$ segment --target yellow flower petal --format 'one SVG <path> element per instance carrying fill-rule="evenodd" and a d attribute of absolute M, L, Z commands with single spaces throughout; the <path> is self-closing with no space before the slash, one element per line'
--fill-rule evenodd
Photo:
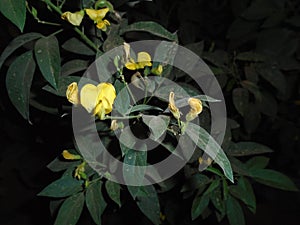
<path fill-rule="evenodd" d="M 98 95 L 99 91 L 97 87 L 98 86 L 96 86 L 92 84 L 87 84 L 83 86 L 80 92 L 80 101 L 82 106 L 90 113 L 93 111 L 98 101 Z"/>
<path fill-rule="evenodd" d="M 146 66 L 152 66 L 151 60 L 151 56 L 146 52 L 139 52 L 137 58 L 138 67 L 139 69 L 143 69 Z"/>
<path fill-rule="evenodd" d="M 80 100 L 79 102 L 78 86 L 76 82 L 72 82 L 74 83 L 71 83 L 68 87 L 66 91 L 66 96 L 69 102 L 75 105 L 79 104 Z"/>
<path fill-rule="evenodd" d="M 96 114 L 98 115 L 100 119 L 104 119 L 105 114 L 107 114 L 111 112 L 113 108 L 112 106 L 116 97 L 116 93 L 115 89 L 113 85 L 109 83 L 100 83 L 97 87 L 98 91 L 97 102 L 94 112 L 94 116 Z"/>
<path fill-rule="evenodd" d="M 110 22 L 109 21 L 105 19 L 106 20 L 101 20 L 97 23 L 96 27 L 101 30 L 104 31 L 108 30 L 107 29 L 107 26 L 111 25 L 110 24 Z"/>
<path fill-rule="evenodd" d="M 138 68 L 137 62 L 136 64 L 132 58 L 130 58 L 128 62 L 125 63 L 125 67 L 130 70 L 137 70 Z"/>
<path fill-rule="evenodd" d="M 109 10 L 109 8 L 104 8 L 102 9 L 97 10 L 93 9 L 85 9 L 86 12 L 90 19 L 94 21 L 96 23 L 97 23 L 104 18 L 107 13 Z"/>
<path fill-rule="evenodd" d="M 67 21 L 73 25 L 75 26 L 79 26 L 81 23 L 84 16 L 84 11 L 82 10 L 77 12 L 72 13 L 68 11 L 63 13 L 61 16 L 61 18 Z"/>

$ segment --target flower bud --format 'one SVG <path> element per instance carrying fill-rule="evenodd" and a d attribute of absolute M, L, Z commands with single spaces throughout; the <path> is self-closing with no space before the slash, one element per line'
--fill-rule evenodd
<path fill-rule="evenodd" d="M 117 120 L 112 120 L 111 123 L 110 129 L 113 131 L 117 130 L 119 127 L 118 122 L 117 124 Z"/>

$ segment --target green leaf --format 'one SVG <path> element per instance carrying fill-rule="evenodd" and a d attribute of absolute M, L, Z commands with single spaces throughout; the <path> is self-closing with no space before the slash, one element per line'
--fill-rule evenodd
<path fill-rule="evenodd" d="M 247 169 L 246 165 L 236 158 L 231 156 L 229 156 L 230 162 L 232 166 L 233 171 L 237 173 L 238 174 L 246 176 L 250 176 L 250 172 L 248 168 Z"/>
<path fill-rule="evenodd" d="M 210 181 L 210 179 L 206 176 L 202 174 L 196 173 L 196 174 L 192 176 L 188 179 L 187 179 L 185 183 L 181 189 L 181 190 L 179 191 L 184 192 L 195 190 L 203 186 L 207 185 Z"/>
<path fill-rule="evenodd" d="M 166 131 L 168 127 L 170 121 L 170 117 L 168 116 L 161 115 L 155 116 L 143 115 L 142 117 L 143 121 L 150 129 L 155 141 L 157 141 Z"/>
<path fill-rule="evenodd" d="M 85 60 L 76 59 L 74 60 L 69 61 L 63 65 L 61 69 L 62 75 L 63 76 L 67 76 L 84 70 L 88 68 L 89 62 Z"/>
<path fill-rule="evenodd" d="M 101 181 L 97 181 L 89 186 L 87 189 L 86 194 L 86 205 L 90 213 L 90 214 L 94 221 L 97 225 L 101 225 L 101 217 L 107 205 L 103 198 L 101 190 L 102 186 L 102 182 Z"/>
<path fill-rule="evenodd" d="M 235 88 L 232 93 L 232 95 L 233 103 L 238 112 L 243 116 L 246 112 L 248 107 L 249 99 L 249 93 L 247 89 L 241 88 Z"/>
<path fill-rule="evenodd" d="M 210 196 L 206 194 L 207 195 L 197 195 L 194 199 L 192 205 L 191 214 L 192 220 L 194 220 L 202 214 L 203 212 L 207 207 L 209 203 L 210 197 Z"/>
<path fill-rule="evenodd" d="M 9 56 L 17 49 L 23 45 L 38 38 L 43 37 L 43 35 L 39 33 L 37 33 L 31 32 L 33 33 L 28 33 L 18 36 L 9 43 L 9 44 L 3 51 L 0 58 L 0 69 L 7 58 Z"/>
<path fill-rule="evenodd" d="M 274 118 L 277 114 L 278 108 L 277 101 L 275 100 L 275 96 L 271 94 L 268 92 L 264 91 L 263 93 L 262 91 L 262 98 L 260 102 L 258 103 L 258 107 L 261 113 L 265 114 L 266 115 Z"/>
<path fill-rule="evenodd" d="M 245 220 L 243 211 L 238 201 L 229 195 L 226 201 L 226 212 L 230 225 L 245 225 Z"/>
<path fill-rule="evenodd" d="M 67 176 L 63 176 L 63 177 L 53 182 L 46 187 L 38 194 L 39 196 L 56 197 L 58 198 L 65 197 L 72 195 L 82 190 L 82 181 L 80 181 L 75 178 L 68 175 Z"/>
<path fill-rule="evenodd" d="M 152 184 L 148 186 L 143 186 L 142 188 L 144 191 L 146 195 L 137 197 L 137 204 L 139 208 L 148 219 L 154 223 L 152 224 L 159 224 L 160 222 L 160 208 L 159 201 L 156 190 L 155 189 Z"/>
<path fill-rule="evenodd" d="M 114 102 L 114 109 L 116 110 L 123 115 L 125 115 L 130 107 L 130 96 L 126 87 L 124 83 L 122 83 L 118 80 L 116 80 L 115 85 L 117 91 L 117 95 L 116 98 Z"/>
<path fill-rule="evenodd" d="M 240 143 L 232 144 L 226 151 L 227 154 L 233 156 L 245 156 L 261 154 L 273 152 L 271 149 L 264 145 L 254 142 L 238 142 Z"/>
<path fill-rule="evenodd" d="M 264 169 L 268 164 L 269 162 L 269 158 L 262 156 L 258 156 L 254 157 L 248 160 L 245 164 L 246 167 L 250 170 L 260 169 Z"/>
<path fill-rule="evenodd" d="M 258 170 L 253 170 L 251 171 L 251 175 L 257 182 L 276 188 L 289 191 L 298 191 L 298 189 L 295 185 L 292 180 L 285 175 L 277 171 L 269 169 L 256 169 Z"/>
<path fill-rule="evenodd" d="M 233 182 L 233 176 L 231 166 L 229 161 L 224 152 L 219 145 L 208 132 L 199 126 L 195 124 L 191 123 L 189 123 L 186 129 L 186 132 L 188 135 L 198 147 L 207 153 L 222 169 L 226 177 L 232 182 Z"/>
<path fill-rule="evenodd" d="M 143 183 L 146 170 L 147 160 L 147 147 L 144 143 L 138 150 L 129 149 L 125 155 L 123 169 L 123 174 L 125 182 L 129 185 L 139 186 Z M 137 194 L 135 193 L 131 193 L 134 198 Z"/>
<path fill-rule="evenodd" d="M 121 207 L 120 192 L 120 190 L 121 188 L 119 184 L 111 181 L 107 180 L 105 184 L 106 190 L 110 198 Z"/>
<path fill-rule="evenodd" d="M 128 112 L 128 113 L 139 112 L 146 111 L 150 110 L 163 111 L 161 108 L 154 106 L 143 104 L 139 104 L 141 105 L 136 105 L 129 109 Z"/>
<path fill-rule="evenodd" d="M 204 195 L 206 195 L 211 194 L 214 190 L 220 186 L 220 181 L 218 178 L 217 180 L 213 180 L 209 187 L 207 189 L 204 193 Z"/>
<path fill-rule="evenodd" d="M 68 85 L 72 83 L 73 82 L 77 82 L 77 84 L 80 80 L 83 83 L 91 83 L 96 85 L 95 81 L 89 79 L 89 78 L 73 76 L 60 76 L 58 79 L 58 87 L 56 91 L 53 87 L 52 87 L 49 85 L 44 86 L 42 89 L 51 93 L 58 96 L 65 97 L 66 97 L 66 92 Z"/>
<path fill-rule="evenodd" d="M 243 53 L 239 53 L 236 57 L 236 59 L 242 61 L 259 62 L 263 62 L 265 60 L 263 55 L 262 55 L 258 53 L 252 52 L 241 52 Z"/>
<path fill-rule="evenodd" d="M 241 16 L 246 19 L 249 20 L 259 20 L 263 19 L 267 17 L 271 14 L 274 9 L 274 4 L 273 6 L 272 1 L 253 1 L 249 7 L 243 12 Z"/>
<path fill-rule="evenodd" d="M 81 192 L 77 194 L 70 197 L 66 199 L 59 210 L 57 217 L 55 221 L 54 225 L 76 225 L 80 217 L 81 213 L 83 209 L 84 203 L 84 196 L 83 192 Z"/>
<path fill-rule="evenodd" d="M 0 10 L 3 15 L 7 18 L 20 29 L 21 32 L 23 32 L 24 27 L 26 19 L 26 1 L 24 0 L 1 0 L 0 3 Z"/>
<path fill-rule="evenodd" d="M 164 38 L 171 41 L 177 41 L 177 35 L 171 33 L 158 23 L 150 21 L 145 21 L 147 22 L 137 22 L 127 26 L 119 31 L 121 35 L 128 32 L 137 31 L 144 32 L 148 32 L 156 36 Z"/>
<path fill-rule="evenodd" d="M 257 66 L 256 69 L 260 76 L 263 78 L 276 88 L 280 93 L 285 94 L 286 92 L 287 86 L 287 82 L 285 77 L 278 68 L 274 67 L 276 66 L 260 65 L 262 66 Z"/>
<path fill-rule="evenodd" d="M 35 54 L 37 62 L 44 78 L 56 89 L 57 89 L 58 85 L 58 77 L 60 76 L 61 68 L 60 64 L 61 62 L 58 42 L 55 36 L 48 36 L 50 37 L 45 37 L 41 38 L 36 42 L 35 47 Z"/>
<path fill-rule="evenodd" d="M 72 53 L 73 53 L 90 56 L 94 56 L 96 54 L 94 50 L 93 50 L 84 43 L 76 38 L 73 37 L 65 42 L 62 46 L 62 48 Z"/>
<path fill-rule="evenodd" d="M 245 113 L 244 118 L 244 124 L 245 130 L 246 130 L 248 134 L 254 133 L 258 127 L 260 123 L 261 117 L 261 115 L 258 108 L 258 105 L 254 103 L 250 102 L 249 103 L 247 110 L 247 113 Z"/>
<path fill-rule="evenodd" d="M 129 126 L 128 126 L 126 127 L 125 127 L 119 138 L 120 146 L 122 152 L 122 156 L 123 155 L 127 154 L 128 151 L 133 148 L 136 143 L 135 138 L 132 134 L 132 133 Z"/>
<path fill-rule="evenodd" d="M 219 216 L 222 217 L 225 215 L 225 203 L 222 197 L 222 193 L 220 185 L 218 188 L 214 189 L 210 195 L 211 202 L 212 202 L 214 206 L 218 211 L 221 215 Z"/>
<path fill-rule="evenodd" d="M 173 65 L 175 58 L 177 54 L 178 49 L 178 45 L 174 42 L 170 43 L 172 42 L 161 41 L 158 45 L 156 49 L 153 57 L 153 61 L 155 62 L 159 62 L 164 65 L 162 75 L 161 73 L 161 77 L 166 78 L 168 78 L 173 70 Z M 163 83 L 163 80 L 157 79 L 155 80 L 159 81 L 158 84 L 161 83 Z"/>
<path fill-rule="evenodd" d="M 117 47 L 123 45 L 124 41 L 124 40 L 119 34 L 119 25 L 111 24 L 110 28 L 107 34 L 107 37 L 104 42 L 102 47 L 105 53 L 106 52 L 113 49 Z"/>
<path fill-rule="evenodd" d="M 57 172 L 65 170 L 69 168 L 74 168 L 81 163 L 79 162 L 81 161 L 63 161 L 58 158 L 60 157 L 55 158 L 52 162 L 50 162 L 47 166 L 47 168 L 54 172 Z"/>
<path fill-rule="evenodd" d="M 257 21 L 248 21 L 238 17 L 230 26 L 227 31 L 227 38 L 233 39 L 237 39 L 236 40 L 243 37 L 243 39 L 245 39 L 244 37 L 248 34 L 249 34 L 259 28 L 260 23 Z"/>
<path fill-rule="evenodd" d="M 6 86 L 10 100 L 19 112 L 23 117 L 25 119 L 29 120 L 29 108 L 30 90 L 35 69 L 36 65 L 34 61 L 32 51 L 28 51 L 17 58 L 10 66 L 7 72 L 6 82 Z"/>
<path fill-rule="evenodd" d="M 248 180 L 246 178 L 242 177 L 240 178 L 239 179 L 237 185 L 234 186 L 230 186 L 229 189 L 230 193 L 235 197 L 239 199 L 246 204 L 249 209 L 250 209 L 252 213 L 255 213 L 256 211 L 256 199 L 252 186 Z"/>
<path fill-rule="evenodd" d="M 246 80 L 245 80 L 241 82 L 241 85 L 245 88 L 255 96 L 256 100 L 261 101 L 261 93 L 258 86 L 254 83 L 250 81 Z"/>

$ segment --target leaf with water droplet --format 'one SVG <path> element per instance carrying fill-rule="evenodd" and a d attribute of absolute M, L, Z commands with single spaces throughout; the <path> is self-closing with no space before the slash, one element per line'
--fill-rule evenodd
<path fill-rule="evenodd" d="M 41 71 L 44 78 L 56 89 L 58 88 L 58 79 L 61 72 L 61 62 L 58 42 L 55 36 L 48 36 L 50 37 L 45 37 L 41 38 L 36 42 L 34 50 L 35 50 L 35 54 L 38 65 Z"/>
<path fill-rule="evenodd" d="M 36 65 L 34 61 L 32 51 L 29 51 L 16 58 L 16 59 L 10 66 L 7 73 L 6 82 L 6 86 L 10 100 L 19 112 L 25 119 L 29 120 L 29 102 L 30 90 L 35 69 Z"/>

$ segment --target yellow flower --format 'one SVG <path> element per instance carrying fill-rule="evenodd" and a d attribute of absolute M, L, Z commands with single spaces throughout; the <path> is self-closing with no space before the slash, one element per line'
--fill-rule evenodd
<path fill-rule="evenodd" d="M 151 56 L 146 52 L 139 52 L 137 56 L 137 62 L 133 61 L 135 60 L 131 58 L 128 59 L 130 60 L 125 63 L 125 67 L 130 70 L 133 70 L 142 69 L 146 66 L 152 66 L 151 60 Z"/>
<path fill-rule="evenodd" d="M 116 93 L 115 89 L 113 85 L 109 83 L 101 83 L 96 86 L 92 84 L 87 84 L 82 87 L 80 94 L 80 100 L 81 104 L 89 113 L 93 113 L 93 115 L 98 115 L 100 119 L 104 119 L 105 115 L 111 112 L 113 103 L 116 97 Z"/>
<path fill-rule="evenodd" d="M 76 155 L 72 154 L 67 150 L 64 150 L 62 153 L 63 158 L 69 160 L 76 160 L 81 159 L 81 156 L 80 155 Z"/>
<path fill-rule="evenodd" d="M 106 31 L 108 26 L 110 25 L 109 21 L 105 19 L 106 20 L 103 20 L 109 10 L 109 8 L 104 8 L 102 9 L 97 10 L 93 9 L 85 9 L 86 12 L 90 19 L 94 21 L 94 23 L 96 23 L 97 28 L 103 30 L 101 31 Z"/>
<path fill-rule="evenodd" d="M 80 11 L 79 11 L 72 13 L 68 11 L 63 13 L 61 16 L 62 19 L 67 21 L 73 25 L 75 26 L 79 26 L 81 23 L 84 16 L 84 11 L 82 10 Z"/>
<path fill-rule="evenodd" d="M 110 22 L 109 21 L 105 19 L 106 20 L 100 21 L 98 22 L 96 26 L 97 28 L 103 31 L 106 31 L 107 30 L 107 26 L 111 25 L 110 24 Z"/>
<path fill-rule="evenodd" d="M 170 111 L 177 120 L 180 118 L 180 112 L 178 108 L 176 107 L 174 98 L 175 96 L 174 92 L 170 92 L 169 97 L 169 109 Z"/>
<path fill-rule="evenodd" d="M 160 219 L 162 222 L 166 220 L 166 215 L 161 212 L 160 213 Z"/>
<path fill-rule="evenodd" d="M 68 87 L 66 91 L 66 96 L 69 102 L 70 102 L 75 105 L 78 105 L 80 103 L 79 98 L 78 90 L 78 86 L 76 82 L 72 82 L 74 83 L 71 83 Z"/>
<path fill-rule="evenodd" d="M 151 73 L 155 75 L 161 75 L 163 71 L 163 68 L 161 64 L 159 65 L 157 66 L 159 67 L 153 68 L 151 69 Z"/>
<path fill-rule="evenodd" d="M 189 121 L 190 121 L 196 118 L 202 111 L 202 109 L 203 109 L 201 100 L 194 98 L 189 98 L 188 103 L 189 104 L 191 109 L 190 110 L 188 114 L 186 116 L 186 120 Z"/>

